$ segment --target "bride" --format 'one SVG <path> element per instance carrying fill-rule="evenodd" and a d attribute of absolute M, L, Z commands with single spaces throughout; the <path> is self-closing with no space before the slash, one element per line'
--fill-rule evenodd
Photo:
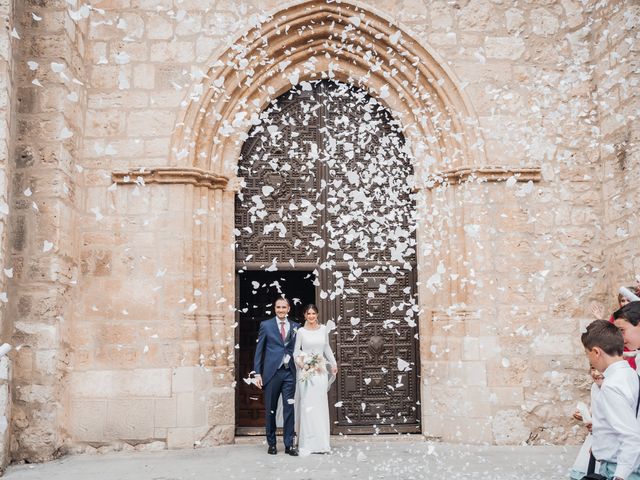
<path fill-rule="evenodd" d="M 320 453 L 330 453 L 330 426 L 328 400 L 327 392 L 331 383 L 329 379 L 329 370 L 334 380 L 337 371 L 337 367 L 335 358 L 329 344 L 329 329 L 324 325 L 318 324 L 318 309 L 315 305 L 311 304 L 304 308 L 305 324 L 303 328 L 298 329 L 294 351 L 294 358 L 298 371 L 298 383 L 296 391 L 296 429 L 299 437 L 298 446 L 301 454 Z"/>

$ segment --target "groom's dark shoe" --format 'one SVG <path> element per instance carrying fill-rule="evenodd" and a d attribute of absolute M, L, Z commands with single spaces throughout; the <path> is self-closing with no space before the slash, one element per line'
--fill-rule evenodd
<path fill-rule="evenodd" d="M 268 448 L 268 452 L 266 453 L 273 455 L 277 454 L 277 449 L 275 445 L 273 446 L 269 446 Z"/>
<path fill-rule="evenodd" d="M 298 456 L 298 450 L 294 447 L 285 447 L 285 454 L 287 454 L 293 456 Z"/>

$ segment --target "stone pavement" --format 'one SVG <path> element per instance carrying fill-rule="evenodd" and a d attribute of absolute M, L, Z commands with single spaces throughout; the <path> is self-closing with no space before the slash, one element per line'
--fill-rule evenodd
<path fill-rule="evenodd" d="M 215 480 L 238 479 L 281 480 L 362 479 L 486 479 L 496 480 L 535 479 L 546 480 L 565 479 L 578 451 L 578 446 L 520 446 L 516 447 L 456 445 L 395 437 L 385 437 L 377 440 L 339 439 L 332 440 L 333 450 L 332 455 L 314 455 L 295 458 L 283 454 L 281 445 L 277 456 L 267 456 L 265 446 L 256 440 L 239 444 L 206 449 L 150 452 L 121 452 L 102 454 L 69 456 L 44 464 L 13 465 L 8 468 L 4 478 L 11 480 L 176 480 L 200 479 Z"/>

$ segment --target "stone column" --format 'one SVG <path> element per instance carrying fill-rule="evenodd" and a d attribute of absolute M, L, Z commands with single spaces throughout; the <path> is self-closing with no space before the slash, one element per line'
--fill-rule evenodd
<path fill-rule="evenodd" d="M 9 159 L 11 136 L 13 129 L 12 114 L 14 110 L 13 85 L 14 62 L 12 57 L 13 51 L 9 29 L 3 29 L 0 39 L 0 269 L 11 268 L 7 263 L 8 256 L 7 233 L 8 214 L 10 216 L 8 188 L 12 179 L 13 167 Z M 0 474 L 4 470 L 10 459 L 10 422 L 11 400 L 10 393 L 11 375 L 10 360 L 7 356 L 0 358 Z M 1 338 L 8 338 L 13 328 L 13 322 L 6 314 L 5 305 L 8 299 L 6 291 L 6 275 L 0 275 L 0 328 Z M 10 26 L 14 20 L 11 2 L 1 2 L 0 7 L 0 17 L 8 20 Z"/>
<path fill-rule="evenodd" d="M 11 224 L 10 242 L 11 256 L 5 260 L 5 267 L 13 273 L 8 290 L 8 314 L 15 320 L 13 342 L 19 349 L 15 355 L 13 391 L 12 446 L 12 460 L 45 461 L 60 455 L 66 449 L 65 418 L 65 399 L 68 352 L 65 343 L 66 329 L 76 306 L 73 298 L 77 275 L 77 244 L 73 233 L 76 217 L 78 171 L 76 167 L 83 136 L 84 72 L 84 34 L 86 23 L 77 23 L 69 17 L 68 2 L 24 0 L 15 3 L 14 27 L 20 39 L 16 44 L 16 120 L 12 153 L 15 163 L 15 174 L 12 179 L 10 204 Z M 35 21 L 31 13 L 38 15 L 44 21 Z"/>

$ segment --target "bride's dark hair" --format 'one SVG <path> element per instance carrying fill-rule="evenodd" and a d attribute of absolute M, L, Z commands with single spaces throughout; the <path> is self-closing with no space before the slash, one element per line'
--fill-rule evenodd
<path fill-rule="evenodd" d="M 309 310 L 313 310 L 317 315 L 319 313 L 319 309 L 318 308 L 315 304 L 311 303 L 305 306 L 303 310 L 303 314 L 306 314 Z"/>

